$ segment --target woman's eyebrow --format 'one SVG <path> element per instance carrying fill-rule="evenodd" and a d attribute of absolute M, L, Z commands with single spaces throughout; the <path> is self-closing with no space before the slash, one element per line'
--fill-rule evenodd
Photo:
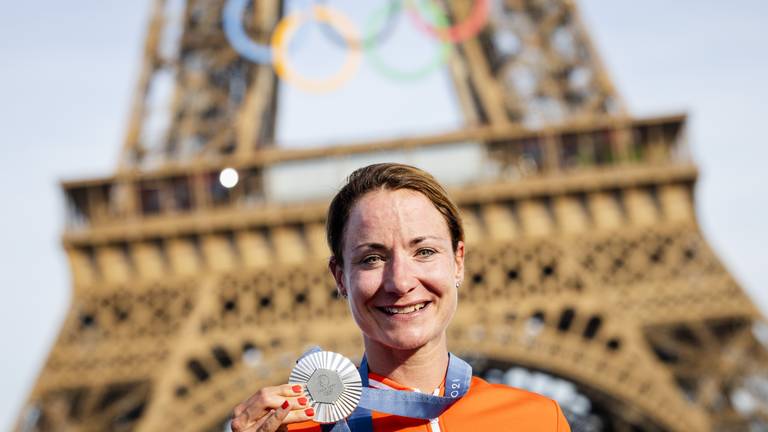
<path fill-rule="evenodd" d="M 377 250 L 385 250 L 386 248 L 383 244 L 371 242 L 369 243 L 362 243 L 354 247 L 354 250 L 364 249 L 365 248 Z"/>
<path fill-rule="evenodd" d="M 372 242 L 366 242 L 358 245 L 353 248 L 353 250 L 368 249 L 381 250 L 385 250 L 388 248 L 386 246 L 380 243 Z M 441 236 L 427 235 L 425 236 L 419 236 L 412 239 L 409 243 L 411 246 L 419 244 L 427 240 L 444 240 Z"/>
<path fill-rule="evenodd" d="M 426 236 L 420 236 L 413 239 L 410 242 L 411 245 L 416 245 L 426 240 L 443 240 L 441 237 L 437 236 L 428 235 Z"/>

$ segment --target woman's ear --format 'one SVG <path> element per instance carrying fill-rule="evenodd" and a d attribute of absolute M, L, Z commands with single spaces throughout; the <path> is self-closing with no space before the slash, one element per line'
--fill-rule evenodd
<path fill-rule="evenodd" d="M 464 268 L 465 248 L 463 240 L 457 243 L 456 249 L 454 254 L 455 264 L 455 279 L 460 286 L 463 282 L 464 276 Z"/>
<path fill-rule="evenodd" d="M 338 294 L 342 297 L 346 298 L 348 294 L 346 288 L 344 285 L 343 264 L 342 266 L 333 255 L 329 260 L 328 266 L 329 270 L 333 276 L 335 281 Z"/>

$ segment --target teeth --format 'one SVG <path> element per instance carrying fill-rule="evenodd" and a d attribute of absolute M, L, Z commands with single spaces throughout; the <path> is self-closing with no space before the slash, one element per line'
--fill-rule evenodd
<path fill-rule="evenodd" d="M 414 312 L 419 310 L 425 307 L 427 303 L 421 303 L 413 305 L 404 307 L 384 307 L 383 309 L 387 312 L 393 314 L 405 314 Z"/>

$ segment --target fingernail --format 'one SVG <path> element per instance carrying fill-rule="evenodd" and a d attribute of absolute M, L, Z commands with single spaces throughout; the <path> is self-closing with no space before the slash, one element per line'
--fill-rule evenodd
<path fill-rule="evenodd" d="M 310 417 L 312 417 L 314 414 L 315 413 L 313 408 L 309 408 L 305 410 L 305 414 Z"/>
<path fill-rule="evenodd" d="M 303 406 L 307 404 L 307 399 L 305 397 L 301 397 L 299 398 L 298 399 L 298 403 Z"/>
<path fill-rule="evenodd" d="M 296 393 L 301 393 L 302 391 L 302 387 L 299 385 L 294 385 L 292 388 L 293 392 Z"/>
<path fill-rule="evenodd" d="M 282 409 L 284 409 L 288 408 L 289 404 L 290 403 L 286 400 L 281 406 Z"/>

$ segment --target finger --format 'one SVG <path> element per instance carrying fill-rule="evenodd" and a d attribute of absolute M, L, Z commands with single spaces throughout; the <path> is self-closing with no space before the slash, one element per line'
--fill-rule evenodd
<path fill-rule="evenodd" d="M 279 386 L 279 395 L 287 397 L 295 397 L 304 395 L 304 386 L 299 384 L 285 384 Z"/>
<path fill-rule="evenodd" d="M 287 432 L 288 430 L 288 426 L 285 424 L 281 424 L 276 431 L 279 432 Z M 243 432 L 257 432 L 261 429 L 255 428 L 257 427 L 253 427 Z"/>
<path fill-rule="evenodd" d="M 294 409 L 306 404 L 306 398 L 303 394 L 304 390 L 301 385 L 282 385 L 262 389 L 251 397 L 246 403 L 245 409 L 241 415 L 245 415 L 248 423 L 252 423 L 262 418 L 272 410 L 279 408 L 286 399 Z M 298 400 L 301 399 L 301 404 Z"/>
<path fill-rule="evenodd" d="M 252 395 L 244 402 L 239 405 L 235 408 L 234 415 L 239 416 L 248 408 L 263 404 L 266 402 L 272 402 L 269 406 L 265 405 L 264 409 L 272 408 L 276 408 L 281 404 L 284 397 L 295 397 L 304 395 L 304 386 L 297 384 L 285 384 L 277 386 L 264 387 Z"/>
<path fill-rule="evenodd" d="M 239 405 L 234 409 L 233 416 L 231 423 L 232 432 L 244 432 L 248 430 L 258 421 L 264 416 L 269 414 L 276 402 L 271 399 L 275 398 L 269 394 L 269 390 L 265 388 L 260 390 Z"/>
<path fill-rule="evenodd" d="M 275 411 L 276 410 L 270 410 L 270 412 L 266 415 L 260 418 L 260 419 L 250 426 L 245 430 L 242 432 L 255 432 L 263 430 L 261 428 L 270 417 L 274 415 Z"/>
<path fill-rule="evenodd" d="M 283 424 L 287 424 L 312 420 L 315 414 L 314 408 L 310 407 L 306 407 L 301 409 L 297 409 L 290 411 L 283 421 Z"/>
<path fill-rule="evenodd" d="M 261 432 L 273 432 L 278 430 L 282 424 L 286 416 L 290 413 L 291 409 L 290 410 L 291 405 L 286 399 L 280 407 L 274 410 L 271 414 L 264 417 L 263 421 L 256 431 Z"/>
<path fill-rule="evenodd" d="M 295 384 L 294 385 L 284 384 L 286 385 L 275 386 L 262 388 L 234 409 L 232 421 L 232 430 L 235 432 L 243 432 L 250 428 L 257 422 L 264 417 L 269 414 L 271 410 L 279 408 L 282 403 L 287 399 L 284 395 L 288 395 L 292 396 L 303 395 L 303 386 Z M 298 406 L 298 399 L 304 396 L 290 398 L 290 404 Z"/>
<path fill-rule="evenodd" d="M 308 398 L 304 396 L 296 398 L 286 398 L 280 408 L 281 409 L 285 409 L 289 412 L 283 423 L 293 423 L 301 421 L 311 420 L 314 415 L 314 409 L 310 406 Z M 263 416 L 245 430 L 258 429 L 265 421 L 266 423 L 268 417 L 273 414 L 275 410 L 271 410 L 267 415 Z M 287 403 L 287 407 L 283 408 L 283 407 Z"/>
<path fill-rule="evenodd" d="M 302 410 L 310 407 L 309 399 L 305 396 L 301 396 L 299 397 L 289 397 L 285 400 L 289 402 L 289 411 Z"/>
<path fill-rule="evenodd" d="M 297 404 L 302 408 L 294 409 L 295 404 L 291 404 L 289 400 L 289 406 L 285 409 L 289 412 L 282 421 L 281 427 L 277 431 L 287 430 L 285 424 L 294 423 L 312 420 L 315 414 L 315 410 L 307 402 L 305 398 L 298 398 Z M 269 414 L 265 415 L 256 422 L 239 432 L 255 432 L 261 430 L 261 428 L 268 420 L 268 419 L 276 414 L 276 410 L 270 410 Z"/>

